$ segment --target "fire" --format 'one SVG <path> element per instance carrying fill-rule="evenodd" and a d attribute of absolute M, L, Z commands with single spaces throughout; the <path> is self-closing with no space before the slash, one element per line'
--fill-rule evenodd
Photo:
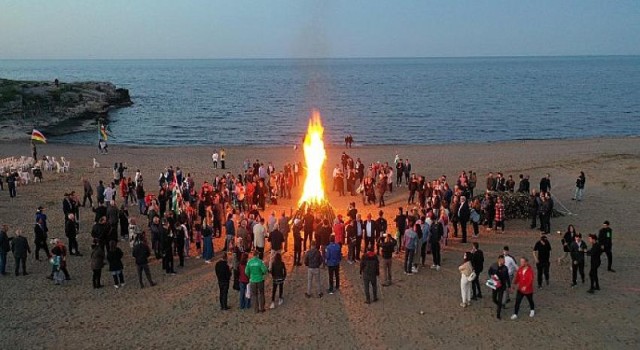
<path fill-rule="evenodd" d="M 314 110 L 309 121 L 308 130 L 304 140 L 303 146 L 306 165 L 306 177 L 302 195 L 299 201 L 301 207 L 304 203 L 311 204 L 322 204 L 325 200 L 325 195 L 324 186 L 322 178 L 323 170 L 323 166 L 326 159 L 326 153 L 323 140 L 323 135 L 324 129 L 321 122 L 319 111 Z"/>

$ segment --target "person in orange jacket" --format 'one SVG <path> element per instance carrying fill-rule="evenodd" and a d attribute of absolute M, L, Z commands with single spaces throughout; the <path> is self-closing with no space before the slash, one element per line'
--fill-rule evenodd
<path fill-rule="evenodd" d="M 533 287 L 534 275 L 533 270 L 529 264 L 528 259 L 523 256 L 520 260 L 520 266 L 516 273 L 513 284 L 518 284 L 514 312 L 510 319 L 514 320 L 517 319 L 520 306 L 523 298 L 526 297 L 529 303 L 530 309 L 529 317 L 534 317 L 535 313 L 535 308 L 533 298 L 533 294 L 534 290 Z"/>

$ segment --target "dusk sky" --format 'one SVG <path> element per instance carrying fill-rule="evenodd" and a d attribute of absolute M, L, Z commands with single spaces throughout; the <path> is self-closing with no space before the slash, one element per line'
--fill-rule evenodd
<path fill-rule="evenodd" d="M 436 57 L 469 56 L 571 55 L 640 55 L 640 0 L 605 1 L 585 0 L 490 1 L 418 0 L 387 1 L 375 0 L 324 1 L 296 0 L 238 0 L 228 1 L 206 0 L 82 0 L 3 0 L 0 4 L 0 59 L 76 58 L 273 58 L 308 57 Z"/>

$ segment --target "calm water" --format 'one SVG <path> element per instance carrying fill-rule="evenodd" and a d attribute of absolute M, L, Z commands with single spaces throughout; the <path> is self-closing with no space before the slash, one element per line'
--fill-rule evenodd
<path fill-rule="evenodd" d="M 29 61 L 0 60 L 0 77 L 15 79 L 76 81 L 81 80 L 104 80 L 129 89 L 135 105 L 111 113 L 112 142 L 131 144 L 254 144 L 275 145 L 298 143 L 304 133 L 311 108 L 316 107 L 322 112 L 328 142 L 341 143 L 346 133 L 352 133 L 358 144 L 479 142 L 524 139 L 569 138 L 622 135 L 640 135 L 640 56 L 626 57 L 482 58 L 272 60 L 36 60 Z M 97 131 L 55 137 L 57 141 L 93 144 L 97 139 Z"/>

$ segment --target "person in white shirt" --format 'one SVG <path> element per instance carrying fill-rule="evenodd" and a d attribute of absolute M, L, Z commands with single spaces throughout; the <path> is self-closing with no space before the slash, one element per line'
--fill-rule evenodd
<path fill-rule="evenodd" d="M 505 262 L 505 266 L 507 267 L 510 281 L 512 284 L 514 276 L 517 271 L 518 267 L 515 258 L 509 254 L 509 247 L 504 245 L 503 250 L 503 254 Z M 503 297 L 503 304 L 510 302 L 509 289 L 505 289 Z"/>
<path fill-rule="evenodd" d="M 260 260 L 264 258 L 263 257 L 265 246 L 266 229 L 264 225 L 265 223 L 264 218 L 260 218 L 260 222 L 255 224 L 253 227 L 254 240 L 253 243 L 254 247 L 259 253 Z"/>
<path fill-rule="evenodd" d="M 109 205 L 115 198 L 116 192 L 114 183 L 111 183 L 111 185 L 109 187 L 105 188 L 104 195 L 104 200 L 107 205 Z"/>
<path fill-rule="evenodd" d="M 219 154 L 218 155 L 217 151 L 213 151 L 215 152 L 212 155 L 212 159 L 214 167 L 214 169 L 216 169 L 218 168 L 218 164 Z"/>

